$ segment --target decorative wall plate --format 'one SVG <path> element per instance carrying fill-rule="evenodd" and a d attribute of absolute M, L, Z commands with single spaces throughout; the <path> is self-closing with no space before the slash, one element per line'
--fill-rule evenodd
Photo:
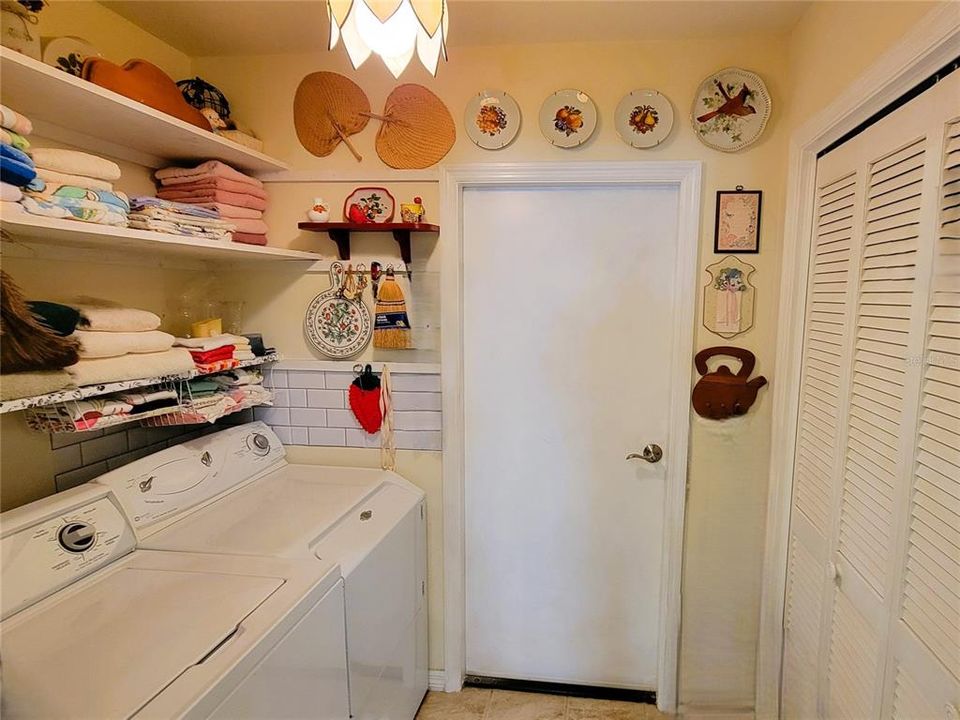
<path fill-rule="evenodd" d="M 728 256 L 705 268 L 711 280 L 704 288 L 702 324 L 711 332 L 728 339 L 747 331 L 754 325 L 755 289 L 749 279 L 755 268 L 733 256 Z"/>
<path fill-rule="evenodd" d="M 757 74 L 740 68 L 727 68 L 708 77 L 701 84 L 694 99 L 691 117 L 692 123 L 698 138 L 709 147 L 726 152 L 735 152 L 748 146 L 757 140 L 765 128 L 771 112 L 771 100 L 766 86 Z"/>
<path fill-rule="evenodd" d="M 464 121 L 467 135 L 479 147 L 490 150 L 502 149 L 512 142 L 520 129 L 521 115 L 519 106 L 509 94 L 500 90 L 483 90 L 470 100 L 466 107 Z"/>
<path fill-rule="evenodd" d="M 587 141 L 595 130 L 597 122 L 597 112 L 594 103 L 587 94 L 575 89 L 565 89 L 556 92 L 545 100 L 541 107 L 539 118 L 540 129 L 545 138 L 555 146 L 566 148 L 576 147 Z"/>
<path fill-rule="evenodd" d="M 51 39 L 45 45 L 42 58 L 44 63 L 57 68 L 77 77 L 81 76 L 84 59 L 88 57 L 100 57 L 100 53 L 92 44 L 81 38 L 68 36 Z"/>
<path fill-rule="evenodd" d="M 388 223 L 393 220 L 396 206 L 395 200 L 389 191 L 382 187 L 361 187 L 356 189 L 345 199 L 343 214 L 346 221 L 353 222 Z M 359 219 L 362 215 L 366 220 Z M 357 215 L 358 210 L 361 215 Z"/>
<path fill-rule="evenodd" d="M 615 122 L 618 134 L 627 144 L 637 148 L 645 148 L 654 147 L 667 138 L 672 129 L 674 118 L 673 108 L 668 98 L 655 90 L 638 89 L 630 92 L 620 102 L 616 110 Z"/>
<path fill-rule="evenodd" d="M 308 306 L 304 320 L 304 333 L 309 343 L 325 356 L 336 359 L 349 358 L 361 352 L 370 342 L 374 330 L 369 310 L 360 296 L 350 300 L 343 296 L 343 287 L 345 275 L 343 264 L 334 261 L 330 269 L 331 287 L 314 298 Z"/>

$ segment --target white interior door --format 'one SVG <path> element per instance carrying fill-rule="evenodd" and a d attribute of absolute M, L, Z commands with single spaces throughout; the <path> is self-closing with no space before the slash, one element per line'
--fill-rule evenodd
<path fill-rule="evenodd" d="M 676 295 L 693 289 L 675 287 L 679 195 L 676 186 L 500 187 L 463 190 L 463 292 L 466 566 L 466 673 L 514 679 L 656 689 L 665 482 L 684 482 L 682 477 L 666 477 L 666 464 L 624 459 L 653 442 L 666 448 Z"/>

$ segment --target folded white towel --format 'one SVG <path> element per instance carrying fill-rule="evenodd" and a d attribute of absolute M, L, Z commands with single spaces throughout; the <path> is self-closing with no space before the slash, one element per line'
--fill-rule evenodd
<path fill-rule="evenodd" d="M 91 304 L 87 303 L 75 304 L 69 303 L 81 313 L 80 327 L 85 330 L 104 332 L 137 332 L 155 330 L 161 325 L 161 318 L 152 312 L 143 310 L 102 304 Z"/>
<path fill-rule="evenodd" d="M 191 372 L 194 368 L 194 362 L 188 351 L 182 348 L 172 348 L 163 352 L 126 355 L 118 357 L 81 360 L 74 365 L 65 368 L 78 386 L 84 386 L 138 379 L 161 377 Z"/>
<path fill-rule="evenodd" d="M 110 181 L 120 180 L 121 174 L 120 166 L 111 161 L 85 152 L 58 148 L 35 148 L 31 149 L 29 153 L 37 167 L 56 172 Z"/>
<path fill-rule="evenodd" d="M 121 356 L 130 353 L 150 353 L 163 351 L 172 347 L 175 339 L 173 335 L 157 330 L 137 332 L 112 332 L 77 330 L 71 336 L 80 341 L 80 358 L 100 358 Z"/>
<path fill-rule="evenodd" d="M 230 334 L 221 334 L 216 336 L 200 338 L 176 338 L 175 345 L 188 348 L 192 350 L 204 352 L 231 345 L 238 349 L 246 349 L 250 347 L 250 343 L 249 339 L 244 337 Z"/>
<path fill-rule="evenodd" d="M 141 390 L 121 394 L 120 398 L 125 402 L 135 406 L 157 401 L 171 399 L 178 399 L 178 395 L 176 391 L 172 390 Z"/>

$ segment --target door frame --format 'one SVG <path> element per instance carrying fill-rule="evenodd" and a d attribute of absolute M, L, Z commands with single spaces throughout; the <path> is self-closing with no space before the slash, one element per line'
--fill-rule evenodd
<path fill-rule="evenodd" d="M 840 96 L 799 129 L 791 138 L 789 151 L 776 362 L 779 381 L 773 384 L 773 403 L 770 471 L 757 664 L 755 716 L 758 720 L 779 718 L 782 671 L 783 627 L 789 531 L 801 383 L 801 358 L 806 311 L 807 270 L 814 229 L 817 154 L 955 59 L 960 47 L 960 19 L 955 6 L 945 3 L 930 11 L 895 45 L 863 73 Z"/>
<path fill-rule="evenodd" d="M 443 502 L 444 633 L 444 689 L 450 693 L 462 689 L 465 673 L 466 564 L 465 560 L 463 342 L 463 192 L 465 188 L 502 187 L 613 185 L 666 185 L 678 188 L 678 215 L 677 262 L 674 272 L 677 316 L 672 339 L 671 407 L 664 461 L 675 481 L 665 489 L 663 549 L 658 637 L 657 705 L 664 711 L 676 710 L 682 556 L 690 420 L 689 401 L 692 383 L 691 361 L 694 344 L 701 208 L 700 203 L 702 162 L 696 161 L 667 162 L 537 163 L 473 164 L 443 167 L 440 177 L 442 266 L 441 282 L 442 428 L 444 441 L 442 480 Z"/>

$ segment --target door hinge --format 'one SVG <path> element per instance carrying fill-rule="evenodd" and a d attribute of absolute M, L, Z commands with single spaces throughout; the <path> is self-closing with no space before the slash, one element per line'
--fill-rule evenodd
<path fill-rule="evenodd" d="M 420 509 L 420 516 L 421 520 L 423 520 L 425 516 L 425 511 L 424 506 L 421 502 Z"/>
<path fill-rule="evenodd" d="M 422 596 L 425 596 L 425 581 L 421 581 L 421 592 Z"/>

